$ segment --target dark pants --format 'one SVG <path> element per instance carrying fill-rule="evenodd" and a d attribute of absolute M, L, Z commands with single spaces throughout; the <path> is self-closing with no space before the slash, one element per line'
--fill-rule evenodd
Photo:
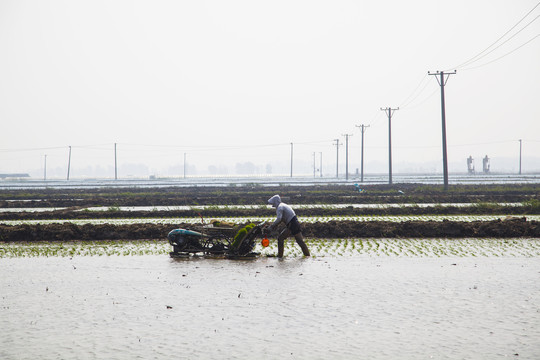
<path fill-rule="evenodd" d="M 284 251 L 284 243 L 285 239 L 292 235 L 294 236 L 297 243 L 301 248 L 304 256 L 311 256 L 308 248 L 304 241 L 302 233 L 300 224 L 296 216 L 287 224 L 287 227 L 282 231 L 278 237 L 278 257 L 283 257 Z"/>

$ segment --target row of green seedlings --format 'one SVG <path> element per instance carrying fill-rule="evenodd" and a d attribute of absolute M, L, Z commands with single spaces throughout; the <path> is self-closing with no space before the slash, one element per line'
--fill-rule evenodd
<path fill-rule="evenodd" d="M 428 215 L 408 216 L 395 215 L 397 216 L 324 216 L 300 217 L 300 221 L 307 223 L 338 221 L 386 221 L 393 222 L 416 221 L 442 221 L 444 220 L 466 222 L 479 221 L 493 221 L 505 217 L 500 215 Z M 145 223 L 150 224 L 175 224 L 179 223 L 196 224 L 201 224 L 201 218 L 187 217 L 185 218 L 161 218 L 127 219 L 92 219 L 70 220 L 12 220 L 1 222 L 5 225 L 42 224 L 65 223 L 65 222 L 78 225 L 91 224 L 108 224 L 125 225 Z M 273 219 L 272 217 L 253 217 L 249 218 L 239 217 L 224 217 L 218 219 L 235 223 L 260 222 Z M 526 215 L 527 219 L 532 220 L 540 221 L 540 215 Z"/>
<path fill-rule="evenodd" d="M 329 256 L 351 256 L 356 255 L 406 257 L 494 257 L 504 256 L 535 257 L 540 255 L 540 239 L 500 239 L 496 238 L 488 239 L 441 239 L 337 239 L 333 240 L 325 239 L 305 239 L 312 255 L 320 257 Z M 293 239 L 285 241 L 285 255 L 294 257 L 302 256 L 302 252 Z M 263 254 L 271 254 L 277 251 L 277 243 L 273 240 L 270 247 L 264 249 Z"/>
<path fill-rule="evenodd" d="M 409 257 L 482 257 L 515 256 L 536 257 L 540 256 L 540 239 L 392 239 L 345 239 L 305 239 L 307 244 L 313 256 L 321 257 L 328 256 L 351 256 L 355 255 Z M 17 243 L 6 243 L 0 244 L 0 258 L 23 257 L 56 257 L 91 256 L 133 256 L 156 255 L 168 255 L 170 247 L 167 241 L 91 241 L 69 242 Z M 302 252 L 293 239 L 287 239 L 285 243 L 285 255 L 293 257 L 302 257 Z M 274 239 L 266 249 L 259 245 L 257 250 L 263 255 L 271 255 L 277 253 L 277 243 Z"/>
<path fill-rule="evenodd" d="M 63 257 L 86 256 L 133 256 L 156 255 L 167 255 L 170 251 L 170 245 L 165 241 L 157 241 L 147 240 L 145 241 L 89 241 L 67 242 L 18 243 L 14 242 L 0 244 L 0 258 L 25 257 Z"/>
<path fill-rule="evenodd" d="M 268 205 L 207 205 L 203 206 L 190 207 L 192 211 L 201 212 L 205 210 L 233 210 L 246 208 L 264 211 L 268 209 Z M 465 203 L 460 205 L 464 207 L 474 207 L 481 210 L 484 209 L 491 211 L 502 208 L 507 205 L 505 204 L 486 202 L 478 202 L 474 203 Z M 300 209 L 305 208 L 313 208 L 315 207 L 328 210 L 339 209 L 354 204 L 299 204 L 295 206 Z M 521 206 L 525 208 L 529 211 L 540 211 L 540 199 L 529 199 L 520 203 L 512 204 L 516 206 Z M 170 211 L 177 210 L 179 207 L 169 206 L 160 208 L 155 207 L 149 210 L 155 212 L 162 211 Z M 118 212 L 122 211 L 122 208 L 118 206 L 112 206 L 103 209 L 108 212 Z M 411 204 L 400 204 L 399 207 L 404 208 L 416 208 L 420 206 L 415 203 Z M 392 204 L 371 204 L 376 208 L 387 208 L 392 207 Z M 436 209 L 440 209 L 449 205 L 443 204 L 435 204 L 431 205 Z M 87 208 L 81 211 L 90 212 L 91 210 Z"/>

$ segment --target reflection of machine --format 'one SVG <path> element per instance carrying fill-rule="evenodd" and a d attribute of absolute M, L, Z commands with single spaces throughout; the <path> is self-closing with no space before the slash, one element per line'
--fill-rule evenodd
<path fill-rule="evenodd" d="M 470 174 L 474 174 L 475 172 L 474 163 L 474 159 L 470 155 L 469 158 L 467 158 L 467 165 L 468 173 Z"/>
<path fill-rule="evenodd" d="M 489 173 L 490 169 L 490 160 L 487 155 L 483 158 L 483 172 L 485 173 Z"/>
<path fill-rule="evenodd" d="M 239 229 L 216 228 L 210 227 L 204 228 L 200 231 L 196 231 L 185 229 L 175 229 L 169 232 L 167 236 L 170 244 L 173 246 L 173 251 L 169 253 L 171 257 L 188 257 L 192 254 L 201 253 L 204 255 L 217 256 L 223 256 L 231 259 L 256 257 L 258 253 L 253 252 L 255 245 L 255 239 L 263 233 L 263 227 L 265 221 L 257 225 L 251 224 Z M 233 238 L 234 231 L 236 234 Z"/>

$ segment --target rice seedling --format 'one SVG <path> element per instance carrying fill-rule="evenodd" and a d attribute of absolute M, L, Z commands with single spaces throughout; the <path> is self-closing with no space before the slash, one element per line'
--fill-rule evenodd
<path fill-rule="evenodd" d="M 392 216 L 324 216 L 300 217 L 300 222 L 309 223 L 336 221 L 352 221 L 356 222 L 371 221 L 406 222 L 407 221 L 444 221 L 444 220 L 465 222 L 480 221 L 492 221 L 500 219 L 505 215 L 396 215 Z M 102 224 L 124 225 L 149 223 L 150 224 L 176 224 L 180 222 L 188 224 L 200 224 L 202 220 L 198 217 L 177 217 L 173 218 L 138 218 L 82 219 L 72 219 L 66 220 L 62 219 L 42 220 L 6 220 L 1 223 L 5 225 L 20 225 L 27 224 L 32 225 L 39 224 L 70 223 L 78 225 L 91 224 L 97 225 Z M 255 217 L 218 217 L 217 220 L 236 223 L 259 222 L 273 220 L 273 216 L 257 216 Z M 528 220 L 540 221 L 540 215 L 527 215 Z"/>
<path fill-rule="evenodd" d="M 335 240 L 323 239 L 305 239 L 314 256 L 355 256 L 359 255 L 378 256 L 421 257 L 479 257 L 502 256 L 517 256 L 536 257 L 540 256 L 540 239 L 441 239 L 350 239 L 343 238 Z M 64 257 L 87 256 L 138 256 L 157 255 L 168 256 L 170 246 L 167 241 L 161 240 L 146 241 L 80 241 L 74 242 L 0 243 L 0 258 L 23 257 Z M 302 253 L 292 238 L 285 241 L 285 255 L 289 257 L 301 257 Z M 273 240 L 267 248 L 258 247 L 256 251 L 260 251 L 262 256 L 275 254 L 277 250 L 277 242 Z"/>

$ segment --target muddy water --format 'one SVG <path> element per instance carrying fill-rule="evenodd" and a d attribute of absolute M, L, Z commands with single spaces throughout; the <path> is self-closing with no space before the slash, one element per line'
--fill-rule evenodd
<path fill-rule="evenodd" d="M 488 249 L 502 247 L 503 243 L 487 242 L 480 245 L 485 255 L 475 251 L 437 254 L 378 252 L 335 254 L 306 258 L 298 257 L 290 247 L 284 260 L 264 257 L 251 261 L 235 261 L 204 259 L 174 260 L 165 255 L 121 256 L 88 256 L 16 257 L 0 259 L 0 358 L 5 359 L 163 359 L 167 358 L 232 359 L 258 358 L 325 359 L 475 359 L 540 358 L 540 264 L 537 244 L 525 251 Z M 538 238 L 527 243 L 539 243 Z"/>

